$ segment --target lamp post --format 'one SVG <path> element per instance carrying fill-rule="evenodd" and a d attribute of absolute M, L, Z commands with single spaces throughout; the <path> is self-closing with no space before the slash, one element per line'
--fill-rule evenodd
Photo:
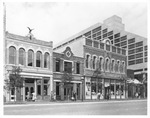
<path fill-rule="evenodd" d="M 82 82 L 82 103 L 83 101 L 83 95 L 84 91 L 83 88 L 83 84 L 85 77 L 86 76 L 82 76 L 81 78 Z"/>

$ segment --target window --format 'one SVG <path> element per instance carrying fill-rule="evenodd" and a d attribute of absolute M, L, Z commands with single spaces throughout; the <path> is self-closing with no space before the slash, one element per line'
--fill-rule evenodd
<path fill-rule="evenodd" d="M 103 35 L 103 38 L 107 37 L 107 33 Z"/>
<path fill-rule="evenodd" d="M 122 62 L 123 69 L 122 72 L 125 73 L 125 62 Z"/>
<path fill-rule="evenodd" d="M 104 49 L 104 43 L 100 43 L 100 49 Z"/>
<path fill-rule="evenodd" d="M 129 57 L 128 55 L 128 60 L 130 60 L 135 59 L 135 55 L 130 55 Z"/>
<path fill-rule="evenodd" d="M 116 38 L 120 37 L 120 33 L 118 33 L 114 35 L 114 38 Z"/>
<path fill-rule="evenodd" d="M 25 50 L 22 48 L 20 48 L 19 51 L 19 64 L 24 65 L 25 65 Z"/>
<path fill-rule="evenodd" d="M 119 70 L 120 66 L 120 61 L 117 61 L 117 72 L 121 71 Z"/>
<path fill-rule="evenodd" d="M 113 31 L 109 31 L 111 32 L 108 32 L 108 36 L 112 35 L 113 33 Z"/>
<path fill-rule="evenodd" d="M 113 36 L 108 37 L 111 41 L 113 38 Z"/>
<path fill-rule="evenodd" d="M 42 67 L 42 54 L 39 50 L 36 54 L 36 67 Z"/>
<path fill-rule="evenodd" d="M 136 53 L 141 52 L 143 51 L 143 47 L 139 48 L 136 48 Z"/>
<path fill-rule="evenodd" d="M 134 54 L 135 53 L 135 49 L 131 50 L 129 50 L 128 52 L 129 56 L 130 54 Z"/>
<path fill-rule="evenodd" d="M 76 65 L 76 74 L 80 74 L 80 62 L 77 62 Z"/>
<path fill-rule="evenodd" d="M 143 45 L 143 41 L 138 42 L 136 43 L 136 47 L 144 46 Z"/>
<path fill-rule="evenodd" d="M 115 62 L 116 61 L 112 60 L 112 64 L 111 69 L 113 73 L 114 71 L 114 66 Z"/>
<path fill-rule="evenodd" d="M 28 53 L 28 66 L 33 66 L 34 58 L 34 54 L 32 50 L 29 50 Z"/>
<path fill-rule="evenodd" d="M 105 68 L 106 71 L 110 70 L 109 69 L 109 59 L 106 59 Z"/>
<path fill-rule="evenodd" d="M 16 48 L 11 46 L 10 48 L 9 46 L 9 64 L 16 64 Z"/>
<path fill-rule="evenodd" d="M 147 56 L 147 52 L 145 52 L 145 56 Z"/>
<path fill-rule="evenodd" d="M 56 59 L 56 72 L 60 72 L 60 59 Z"/>
<path fill-rule="evenodd" d="M 135 60 L 131 60 L 133 61 L 128 61 L 128 65 L 134 65 L 135 64 Z"/>
<path fill-rule="evenodd" d="M 93 56 L 93 69 L 96 69 L 96 56 Z"/>
<path fill-rule="evenodd" d="M 126 55 L 126 50 L 122 49 L 122 54 L 125 55 Z"/>
<path fill-rule="evenodd" d="M 110 45 L 107 45 L 106 43 L 106 50 L 109 51 L 110 51 Z M 109 41 L 109 43 L 110 43 L 110 42 Z"/>
<path fill-rule="evenodd" d="M 112 52 L 116 52 L 116 47 L 114 46 L 112 46 Z"/>
<path fill-rule="evenodd" d="M 107 32 L 107 28 L 103 30 L 103 34 Z"/>
<path fill-rule="evenodd" d="M 128 40 L 128 44 L 134 43 L 135 42 L 135 38 L 130 39 Z"/>
<path fill-rule="evenodd" d="M 123 41 L 127 39 L 127 36 L 126 35 L 121 37 L 121 41 Z"/>
<path fill-rule="evenodd" d="M 121 50 L 120 48 L 117 48 L 117 53 L 120 54 Z"/>
<path fill-rule="evenodd" d="M 127 45 L 127 41 L 123 41 L 125 42 L 121 42 L 121 46 L 123 46 Z"/>
<path fill-rule="evenodd" d="M 91 31 L 88 32 L 84 34 L 86 38 L 87 37 L 91 35 Z"/>
<path fill-rule="evenodd" d="M 120 47 L 120 43 L 116 44 L 115 45 L 115 46 Z"/>
<path fill-rule="evenodd" d="M 147 46 L 144 46 L 145 51 L 147 51 Z"/>
<path fill-rule="evenodd" d="M 89 64 L 90 56 L 88 55 L 86 55 L 86 68 L 89 68 Z"/>
<path fill-rule="evenodd" d="M 138 58 L 143 57 L 143 53 L 138 53 L 140 54 L 136 54 L 136 58 Z"/>
<path fill-rule="evenodd" d="M 100 57 L 99 66 L 100 70 L 104 69 L 103 68 L 103 59 L 104 58 Z"/>
<path fill-rule="evenodd" d="M 66 62 L 65 60 L 64 65 L 64 71 L 68 73 L 72 73 L 72 62 Z"/>
<path fill-rule="evenodd" d="M 49 53 L 46 52 L 44 55 L 44 68 L 48 68 L 49 66 L 49 65 L 50 61 L 49 63 L 50 58 Z"/>
<path fill-rule="evenodd" d="M 147 62 L 147 56 L 145 59 L 145 62 Z"/>
<path fill-rule="evenodd" d="M 128 45 L 128 49 L 130 49 L 135 48 L 135 44 L 130 44 L 132 45 Z"/>
<path fill-rule="evenodd" d="M 118 39 L 114 39 L 116 40 L 113 42 L 118 43 L 120 42 L 120 38 L 116 38 Z"/>
<path fill-rule="evenodd" d="M 136 60 L 136 64 L 143 63 L 143 57 L 142 59 L 138 59 Z"/>
<path fill-rule="evenodd" d="M 101 26 L 98 27 L 92 30 L 92 34 L 93 33 L 97 32 L 101 30 Z"/>

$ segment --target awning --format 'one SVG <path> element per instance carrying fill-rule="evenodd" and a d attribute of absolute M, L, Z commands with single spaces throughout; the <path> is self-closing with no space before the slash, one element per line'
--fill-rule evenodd
<path fill-rule="evenodd" d="M 128 82 L 127 83 L 140 84 L 142 84 L 139 80 L 135 79 L 130 79 L 126 81 Z"/>

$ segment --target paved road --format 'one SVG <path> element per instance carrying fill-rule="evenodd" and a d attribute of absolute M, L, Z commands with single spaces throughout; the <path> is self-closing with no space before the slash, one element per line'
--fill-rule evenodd
<path fill-rule="evenodd" d="M 5 105 L 4 108 L 4 115 L 147 115 L 147 100 L 130 100 L 126 101 L 112 101 L 94 102 L 83 102 L 75 103 L 64 103 L 46 104 L 34 104 L 16 105 Z"/>

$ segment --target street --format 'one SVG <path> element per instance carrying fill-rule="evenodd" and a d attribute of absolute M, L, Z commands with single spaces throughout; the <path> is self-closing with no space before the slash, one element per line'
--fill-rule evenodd
<path fill-rule="evenodd" d="M 147 100 L 125 100 L 123 101 L 111 101 L 93 102 L 85 102 L 61 103 L 37 104 L 33 104 L 15 105 L 5 105 L 4 108 L 4 115 L 147 115 Z"/>

